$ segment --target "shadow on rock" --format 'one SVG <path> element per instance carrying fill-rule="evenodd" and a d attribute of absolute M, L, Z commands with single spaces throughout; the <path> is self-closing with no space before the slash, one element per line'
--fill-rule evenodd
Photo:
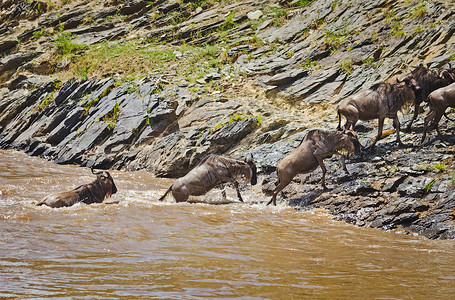
<path fill-rule="evenodd" d="M 334 189 L 318 189 L 310 192 L 300 197 L 296 198 L 292 198 L 288 200 L 290 206 L 303 207 L 309 205 L 313 201 L 324 193 L 329 192 L 330 192 Z"/>

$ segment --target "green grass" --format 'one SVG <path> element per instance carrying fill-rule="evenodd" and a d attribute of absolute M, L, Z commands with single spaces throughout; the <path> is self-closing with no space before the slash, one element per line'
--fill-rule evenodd
<path fill-rule="evenodd" d="M 399 21 L 395 21 L 393 24 L 390 34 L 393 36 L 399 37 L 404 35 L 405 33 L 402 29 L 403 26 L 402 25 Z"/>
<path fill-rule="evenodd" d="M 42 36 L 46 34 L 46 30 L 45 32 L 44 28 L 40 29 L 42 30 L 35 31 L 31 34 L 33 34 L 33 38 L 31 39 L 36 40 L 37 40 Z"/>
<path fill-rule="evenodd" d="M 74 43 L 73 40 L 76 36 L 68 32 L 65 31 L 64 32 L 62 26 L 59 31 L 53 39 L 53 42 L 56 47 L 57 54 L 64 56 L 68 55 L 73 54 L 87 47 L 86 46 L 86 45 Z"/>
<path fill-rule="evenodd" d="M 352 70 L 353 63 L 352 59 L 348 59 L 348 60 L 341 61 L 339 65 L 340 69 L 344 71 L 349 75 L 351 74 Z"/>
<path fill-rule="evenodd" d="M 374 63 L 374 58 L 372 57 L 364 59 L 363 58 L 362 63 L 365 65 L 373 65 Z"/>
<path fill-rule="evenodd" d="M 425 192 L 428 193 L 430 192 L 433 185 L 435 184 L 436 180 L 432 180 L 431 182 L 424 187 Z"/>
<path fill-rule="evenodd" d="M 432 166 L 436 169 L 440 171 L 444 171 L 446 166 L 444 162 L 440 163 L 436 163 Z"/>
<path fill-rule="evenodd" d="M 88 115 L 90 108 L 94 107 L 98 103 L 100 99 L 107 95 L 112 89 L 112 87 L 109 87 L 105 89 L 98 97 L 91 100 L 86 104 L 83 106 L 84 110 L 84 114 L 87 115 Z M 81 101 L 83 101 L 82 99 Z"/>
<path fill-rule="evenodd" d="M 317 64 L 317 61 L 312 61 L 314 60 L 307 58 L 309 59 L 305 59 L 300 65 L 300 67 L 309 69 L 313 69 Z"/>
<path fill-rule="evenodd" d="M 53 91 L 47 95 L 40 103 L 38 106 L 38 111 L 42 111 L 55 97 L 55 92 Z"/>
<path fill-rule="evenodd" d="M 166 70 L 166 74 L 171 74 L 175 76 L 188 75 L 195 80 L 216 69 L 221 68 L 224 62 L 220 54 L 222 53 L 221 46 L 216 45 L 205 45 L 201 46 L 181 45 L 177 46 L 149 44 L 136 40 L 132 40 L 121 43 L 117 42 L 105 42 L 90 46 L 83 54 L 79 55 L 73 59 L 68 69 L 61 74 L 65 78 L 78 77 L 82 78 L 91 77 L 101 77 L 107 74 L 117 74 L 123 78 L 132 76 L 136 78 L 141 76 L 145 77 L 150 73 L 158 73 Z M 175 51 L 183 52 L 183 58 L 176 58 Z"/>
<path fill-rule="evenodd" d="M 220 0 L 216 1 L 217 0 L 200 0 L 198 1 L 191 1 L 189 2 L 193 7 L 194 8 L 207 6 L 211 6 L 215 3 L 217 2 L 221 2 Z M 153 4 L 153 1 L 152 2 Z"/>
<path fill-rule="evenodd" d="M 346 21 L 344 21 L 342 26 L 340 26 L 332 30 L 330 29 L 325 29 L 324 32 L 324 42 L 331 47 L 332 51 L 337 51 L 344 42 L 350 35 L 348 31 L 347 32 L 347 27 L 350 23 Z"/>
<path fill-rule="evenodd" d="M 109 124 L 108 128 L 111 130 L 113 130 L 119 118 L 120 110 L 119 104 L 117 102 L 114 106 L 114 108 L 103 117 L 103 121 L 105 121 L 109 122 Z"/>
<path fill-rule="evenodd" d="M 210 128 L 210 132 L 211 134 L 230 123 L 237 122 L 241 120 L 247 119 L 251 119 L 255 118 L 256 120 L 256 124 L 257 126 L 261 126 L 263 117 L 261 116 L 257 116 L 257 117 L 250 115 L 244 115 L 240 113 L 234 113 L 229 116 L 229 118 L 228 122 L 222 123 L 220 123 Z"/>
<path fill-rule="evenodd" d="M 420 4 L 415 7 L 411 13 L 411 18 L 414 19 L 420 18 L 423 16 L 428 13 L 428 9 L 426 1 L 422 1 Z"/>

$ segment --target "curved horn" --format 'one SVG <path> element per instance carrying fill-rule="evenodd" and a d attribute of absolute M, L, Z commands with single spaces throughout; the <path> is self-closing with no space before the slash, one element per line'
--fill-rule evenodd
<path fill-rule="evenodd" d="M 100 174 L 104 171 L 95 172 L 93 166 L 90 168 L 93 174 L 96 175 L 102 175 Z"/>

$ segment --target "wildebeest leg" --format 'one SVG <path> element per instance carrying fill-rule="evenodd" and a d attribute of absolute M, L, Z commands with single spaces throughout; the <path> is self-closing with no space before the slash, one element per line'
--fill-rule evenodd
<path fill-rule="evenodd" d="M 225 175 L 223 176 L 218 179 L 222 182 L 229 182 L 234 185 L 234 186 L 236 190 L 238 199 L 242 202 L 244 202 L 241 196 L 239 189 L 239 185 L 237 181 L 233 178 Z"/>
<path fill-rule="evenodd" d="M 237 195 L 238 199 L 242 202 L 244 202 L 241 195 L 239 190 L 239 186 L 238 182 L 234 180 L 234 185 L 236 189 L 237 193 Z"/>
<path fill-rule="evenodd" d="M 428 125 L 430 121 L 434 120 L 435 114 L 436 114 L 433 110 L 425 117 L 424 122 L 424 124 L 423 135 L 421 140 L 421 144 L 423 144 L 424 140 L 425 140 L 427 131 Z"/>
<path fill-rule="evenodd" d="M 436 115 L 432 123 L 433 123 L 436 129 L 438 135 L 441 135 L 438 124 L 439 124 L 440 120 L 442 117 L 444 113 L 444 111 L 440 112 L 438 112 L 440 111 L 436 112 Z"/>
<path fill-rule="evenodd" d="M 279 176 L 279 183 L 275 188 L 273 191 L 273 194 L 271 200 L 266 204 L 268 205 L 273 202 L 273 205 L 276 206 L 276 198 L 279 192 L 281 191 L 291 182 L 292 178 L 290 180 L 286 178 L 280 178 Z"/>
<path fill-rule="evenodd" d="M 400 137 L 400 124 L 398 116 L 395 116 L 393 120 L 393 122 L 396 132 L 396 136 L 397 134 L 396 140 L 399 145 L 399 146 L 403 147 L 405 145 L 401 142 Z"/>
<path fill-rule="evenodd" d="M 376 143 L 382 136 L 384 121 L 385 118 L 379 118 L 378 121 L 378 132 L 376 137 L 373 143 L 370 147 L 372 149 L 374 148 Z"/>
<path fill-rule="evenodd" d="M 318 163 L 321 168 L 323 173 L 321 181 L 321 184 L 324 190 L 327 190 L 327 188 L 325 184 L 325 177 L 327 170 L 323 162 L 323 158 L 319 156 L 315 156 L 316 159 Z"/>
<path fill-rule="evenodd" d="M 348 170 L 347 170 L 345 162 L 345 155 L 341 154 L 341 161 L 343 170 L 347 173 L 345 174 L 349 174 Z"/>
<path fill-rule="evenodd" d="M 410 131 L 412 126 L 413 121 L 416 120 L 417 117 L 419 112 L 420 106 L 420 104 L 416 102 L 415 101 L 414 107 L 414 111 L 413 116 L 411 120 L 407 126 L 406 129 L 406 131 Z"/>

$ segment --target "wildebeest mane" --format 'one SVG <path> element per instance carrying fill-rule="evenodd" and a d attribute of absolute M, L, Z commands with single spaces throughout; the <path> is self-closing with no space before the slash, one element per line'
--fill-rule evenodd
<path fill-rule="evenodd" d="M 196 167 L 200 166 L 210 159 L 211 160 L 212 160 L 219 155 L 214 154 L 210 154 L 205 156 L 194 166 Z"/>
<path fill-rule="evenodd" d="M 395 111 L 399 111 L 406 104 L 414 101 L 415 97 L 410 93 L 414 93 L 412 89 L 409 86 L 400 84 L 393 84 L 384 82 L 380 82 L 370 87 L 370 90 L 377 93 L 384 101 L 385 105 L 387 105 L 388 110 L 392 112 Z"/>
<path fill-rule="evenodd" d="M 421 65 L 411 72 L 412 76 L 418 83 L 421 89 L 421 96 L 420 102 L 427 99 L 428 95 L 433 91 L 449 84 L 454 81 L 448 78 L 443 78 L 435 71 L 427 68 Z M 446 70 L 452 75 L 453 75 L 453 70 Z"/>
<path fill-rule="evenodd" d="M 370 89 L 372 91 L 376 91 L 386 84 L 387 83 L 379 82 L 381 83 L 377 83 L 371 86 Z"/>
<path fill-rule="evenodd" d="M 88 184 L 82 185 L 74 189 L 75 192 L 79 195 L 80 201 L 86 203 L 86 204 L 97 203 L 103 202 L 104 199 L 110 197 L 111 195 L 111 191 L 109 190 L 97 180 L 94 181 Z"/>
<path fill-rule="evenodd" d="M 245 172 L 246 168 L 252 169 L 251 168 L 248 163 L 245 162 L 241 160 L 223 156 L 214 154 L 210 154 L 206 156 L 195 166 L 197 167 L 202 165 L 205 163 L 211 163 L 217 161 L 222 163 L 230 173 L 234 176 L 242 175 L 246 173 Z M 248 176 L 250 180 L 250 178 L 252 176 Z"/>

